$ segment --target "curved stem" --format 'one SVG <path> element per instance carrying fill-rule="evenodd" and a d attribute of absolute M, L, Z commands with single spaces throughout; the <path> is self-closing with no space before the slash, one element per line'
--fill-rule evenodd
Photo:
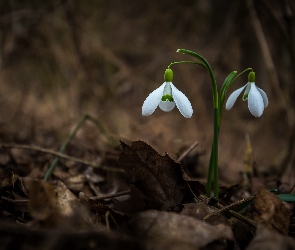
<path fill-rule="evenodd" d="M 198 59 L 205 65 L 207 70 L 208 70 L 211 80 L 212 86 L 213 96 L 214 108 L 217 108 L 217 110 L 219 105 L 218 102 L 218 93 L 217 86 L 213 71 L 210 65 L 206 59 L 200 55 L 192 51 L 183 49 L 178 49 L 177 52 L 178 52 L 190 55 Z"/>
<path fill-rule="evenodd" d="M 192 64 L 196 64 L 203 67 L 203 68 L 207 69 L 205 65 L 202 63 L 191 61 L 180 61 L 176 62 L 173 62 L 168 65 L 168 70 L 172 65 L 177 64 L 181 64 L 185 63 Z"/>
<path fill-rule="evenodd" d="M 231 83 L 231 84 L 238 78 L 243 74 L 248 71 L 252 71 L 253 73 L 253 69 L 252 68 L 248 68 L 244 70 L 235 77 L 233 79 Z"/>
<path fill-rule="evenodd" d="M 211 184 L 212 178 L 212 172 L 214 172 L 214 195 L 217 199 L 219 197 L 218 176 L 218 132 L 219 128 L 218 123 L 219 123 L 218 118 L 219 109 L 218 92 L 217 86 L 213 71 L 210 65 L 206 59 L 200 55 L 192 51 L 183 49 L 178 49 L 177 52 L 187 54 L 196 58 L 202 62 L 206 67 L 209 73 L 211 79 L 213 96 L 214 116 L 214 132 L 212 149 L 211 153 L 209 166 L 207 180 L 207 189 L 206 187 L 207 196 L 210 197 Z"/>

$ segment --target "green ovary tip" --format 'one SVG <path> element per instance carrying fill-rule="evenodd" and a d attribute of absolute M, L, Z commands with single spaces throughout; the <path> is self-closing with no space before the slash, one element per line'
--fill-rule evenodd
<path fill-rule="evenodd" d="M 255 72 L 250 72 L 248 76 L 248 82 L 255 82 Z"/>
<path fill-rule="evenodd" d="M 167 82 L 172 82 L 173 76 L 173 71 L 169 68 L 167 69 L 166 70 L 164 74 L 164 81 Z"/>

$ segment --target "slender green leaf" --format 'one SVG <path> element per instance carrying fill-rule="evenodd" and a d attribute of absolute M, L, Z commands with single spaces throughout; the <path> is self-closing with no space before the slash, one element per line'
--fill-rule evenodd
<path fill-rule="evenodd" d="M 283 201 L 290 202 L 295 202 L 295 194 L 278 194 L 277 196 Z"/>

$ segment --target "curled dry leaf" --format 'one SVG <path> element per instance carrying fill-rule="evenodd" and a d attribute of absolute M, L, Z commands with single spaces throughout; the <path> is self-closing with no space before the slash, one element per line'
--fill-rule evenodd
<path fill-rule="evenodd" d="M 262 187 L 258 192 L 256 196 L 253 214 L 253 219 L 258 223 L 265 225 L 268 229 L 276 231 L 283 234 L 288 234 L 288 230 L 290 222 L 290 211 L 282 201 L 274 194 L 268 191 L 266 188 Z"/>
<path fill-rule="evenodd" d="M 126 172 L 130 174 L 133 185 L 139 189 L 144 196 L 145 208 L 162 209 L 166 209 L 175 207 L 180 204 L 192 200 L 193 196 L 182 176 L 181 164 L 170 158 L 168 154 L 162 156 L 149 145 L 142 141 L 134 141 L 131 146 L 130 146 L 121 141 L 123 151 L 120 155 L 119 160 Z"/>
<path fill-rule="evenodd" d="M 295 240 L 289 237 L 283 236 L 268 229 L 264 226 L 259 224 L 256 231 L 256 235 L 253 240 L 248 247 L 247 250 L 261 250 L 259 249 L 275 250 L 284 249 L 295 250 Z"/>
<path fill-rule="evenodd" d="M 63 182 L 59 181 L 57 181 L 57 182 L 54 189 L 56 193 L 57 201 L 57 210 L 59 213 L 60 214 L 64 216 L 72 216 L 74 213 L 74 211 L 73 207 L 74 203 L 78 201 L 77 197 L 73 194 Z"/>
<path fill-rule="evenodd" d="M 29 195 L 29 209 L 31 216 L 35 219 L 40 220 L 44 220 L 48 218 L 55 210 L 56 212 L 57 200 L 56 193 L 53 186 L 48 183 L 44 181 L 43 181 L 28 179 L 29 178 L 25 179 L 25 187 L 27 188 Z"/>
<path fill-rule="evenodd" d="M 205 247 L 209 244 L 214 250 L 214 244 L 223 245 L 222 249 L 226 249 L 226 240 L 233 240 L 232 232 L 229 226 L 222 225 L 212 226 L 202 221 L 187 216 L 169 212 L 150 210 L 151 211 L 140 212 L 129 220 L 129 228 L 132 233 L 141 238 L 148 249 L 197 249 Z"/>
<path fill-rule="evenodd" d="M 3 177 L 1 176 L 0 190 L 1 192 L 3 188 L 12 188 L 11 192 L 12 191 L 16 192 L 15 191 L 16 187 L 18 187 L 22 193 L 26 196 L 27 196 L 27 191 L 24 186 L 22 178 L 12 172 L 7 175 Z"/>
<path fill-rule="evenodd" d="M 54 213 L 56 213 L 62 216 L 72 216 L 74 213 L 73 203 L 78 200 L 74 194 L 69 190 L 63 182 L 59 181 L 55 183 L 51 184 L 47 182 L 38 180 L 34 180 L 27 178 L 25 181 L 25 185 L 28 190 L 29 194 L 29 210 L 32 217 L 38 220 L 44 220 Z"/>

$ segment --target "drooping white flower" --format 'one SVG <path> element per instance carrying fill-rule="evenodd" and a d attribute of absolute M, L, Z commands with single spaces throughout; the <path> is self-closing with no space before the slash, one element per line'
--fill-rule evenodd
<path fill-rule="evenodd" d="M 228 110 L 232 108 L 238 97 L 245 88 L 245 90 L 243 96 L 243 101 L 248 100 L 248 107 L 252 115 L 256 117 L 260 117 L 263 114 L 264 110 L 268 105 L 268 98 L 266 94 L 262 89 L 258 88 L 255 84 L 255 73 L 250 71 L 248 79 L 248 83 L 244 86 L 234 91 L 229 97 L 226 103 L 226 109 Z"/>
<path fill-rule="evenodd" d="M 165 82 L 158 88 L 149 94 L 149 95 L 144 102 L 142 108 L 142 116 L 148 116 L 152 114 L 158 106 L 162 110 L 166 112 L 170 112 L 176 105 L 180 112 L 184 117 L 189 118 L 192 116 L 193 110 L 190 102 L 186 96 L 173 85 L 172 81 L 173 77 L 173 73 L 171 69 L 167 69 L 165 72 L 164 77 Z"/>

